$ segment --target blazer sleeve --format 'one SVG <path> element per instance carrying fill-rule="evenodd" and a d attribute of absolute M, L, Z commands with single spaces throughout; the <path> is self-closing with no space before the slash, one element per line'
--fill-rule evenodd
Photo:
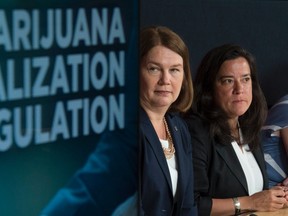
<path fill-rule="evenodd" d="M 210 166 L 211 154 L 211 140 L 209 137 L 209 129 L 208 125 L 203 122 L 199 116 L 193 114 L 193 115 L 189 116 L 186 120 L 191 137 L 191 140 L 193 148 L 193 161 L 195 182 L 194 189 L 195 202 L 197 203 L 199 215 L 204 216 L 209 216 L 212 208 L 212 199 L 209 195 L 209 177 L 208 175 Z"/>

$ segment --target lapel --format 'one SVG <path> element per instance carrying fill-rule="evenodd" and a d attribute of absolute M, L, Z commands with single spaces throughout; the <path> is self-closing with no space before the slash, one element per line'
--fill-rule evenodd
<path fill-rule="evenodd" d="M 262 173 L 263 179 L 263 185 L 264 189 L 268 188 L 268 179 L 266 171 L 265 163 L 264 158 L 264 153 L 263 153 L 261 148 L 260 147 L 258 148 L 254 151 L 253 150 L 253 154 L 259 166 Z"/>
<path fill-rule="evenodd" d="M 169 115 L 166 115 L 167 124 L 168 124 L 171 135 L 173 138 L 173 144 L 174 142 L 176 161 L 178 174 L 177 191 L 177 193 L 180 200 L 182 198 L 181 194 L 184 194 L 185 187 L 183 186 L 187 185 L 187 182 L 192 180 L 187 178 L 190 173 L 190 170 L 186 170 L 186 168 L 190 166 L 186 164 L 188 163 L 192 163 L 192 159 L 191 157 L 191 161 L 187 161 L 186 152 L 184 151 L 180 128 L 179 127 L 174 119 L 175 116 L 171 115 L 167 114 Z"/>
<path fill-rule="evenodd" d="M 248 195 L 248 187 L 244 172 L 243 171 L 243 170 L 236 154 L 234 150 L 232 145 L 222 145 L 218 143 L 216 143 L 215 147 L 220 156 L 223 159 L 230 170 L 235 176 L 246 191 Z"/>
<path fill-rule="evenodd" d="M 248 188 L 246 179 L 240 163 L 234 150 L 232 146 L 233 145 L 228 145 L 224 146 L 217 143 L 216 146 L 216 150 L 221 156 L 229 168 L 243 186 L 245 189 L 248 194 Z M 260 148 L 257 148 L 253 153 L 254 156 L 262 173 L 263 177 L 264 184 L 263 185 L 264 189 L 268 187 L 268 182 L 266 172 L 265 163 L 263 157 L 263 153 Z"/>
<path fill-rule="evenodd" d="M 146 141 L 145 142 L 151 147 L 152 151 L 151 153 L 154 154 L 154 155 L 157 160 L 158 164 L 161 169 L 163 174 L 172 193 L 172 185 L 171 181 L 170 174 L 166 160 L 165 155 L 164 155 L 160 141 L 153 126 L 148 117 L 145 111 L 141 108 L 140 115 L 141 126 L 141 130 L 142 130 Z M 167 121 L 168 127 L 170 121 Z"/>

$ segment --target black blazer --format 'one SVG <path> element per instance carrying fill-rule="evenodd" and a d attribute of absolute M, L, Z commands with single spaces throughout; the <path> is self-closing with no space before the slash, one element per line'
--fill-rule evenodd
<path fill-rule="evenodd" d="M 212 198 L 228 198 L 244 196 L 248 196 L 248 188 L 245 176 L 240 163 L 232 145 L 224 145 L 217 142 L 212 138 L 209 137 L 209 124 L 204 122 L 198 115 L 191 115 L 186 121 L 192 138 L 193 152 L 193 159 L 195 182 L 195 197 L 198 207 L 198 211 L 200 216 L 210 215 L 212 204 Z M 253 153 L 254 156 L 261 170 L 263 177 L 264 185 L 263 189 L 268 189 L 268 181 L 265 167 L 264 156 L 260 145 Z"/>
<path fill-rule="evenodd" d="M 192 159 L 192 149 L 190 137 L 187 126 L 184 121 L 177 116 L 172 114 L 168 114 L 165 116 L 173 141 L 176 152 L 176 161 L 178 173 L 178 182 L 176 196 L 173 199 L 171 179 L 166 159 L 160 142 L 155 130 L 146 113 L 142 108 L 140 114 L 140 130 L 141 158 L 141 166 L 142 175 L 140 180 L 141 194 L 142 214 L 154 216 L 170 215 L 185 216 L 183 215 L 196 216 L 197 214 L 196 204 L 194 206 L 194 196 L 193 187 L 194 181 Z"/>

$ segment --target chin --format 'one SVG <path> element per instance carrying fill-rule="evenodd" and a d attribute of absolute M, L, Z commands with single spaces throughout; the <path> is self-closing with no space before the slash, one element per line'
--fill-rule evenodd
<path fill-rule="evenodd" d="M 237 113 L 237 117 L 238 115 L 239 117 L 245 114 L 247 110 L 240 112 Z"/>

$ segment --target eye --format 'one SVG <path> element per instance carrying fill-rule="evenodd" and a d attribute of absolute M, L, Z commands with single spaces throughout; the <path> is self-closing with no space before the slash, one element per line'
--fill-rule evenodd
<path fill-rule="evenodd" d="M 156 74 L 160 72 L 161 70 L 159 67 L 155 66 L 148 66 L 147 68 L 148 72 L 152 74 Z"/>
<path fill-rule="evenodd" d="M 251 79 L 250 75 L 249 77 L 245 77 L 243 78 L 243 82 L 246 83 L 250 81 Z"/>
<path fill-rule="evenodd" d="M 178 73 L 181 71 L 177 68 L 173 68 L 171 70 L 170 68 L 170 72 L 173 74 Z"/>
<path fill-rule="evenodd" d="M 224 85 L 229 85 L 234 83 L 234 80 L 230 78 L 225 78 L 221 79 L 221 84 Z"/>

